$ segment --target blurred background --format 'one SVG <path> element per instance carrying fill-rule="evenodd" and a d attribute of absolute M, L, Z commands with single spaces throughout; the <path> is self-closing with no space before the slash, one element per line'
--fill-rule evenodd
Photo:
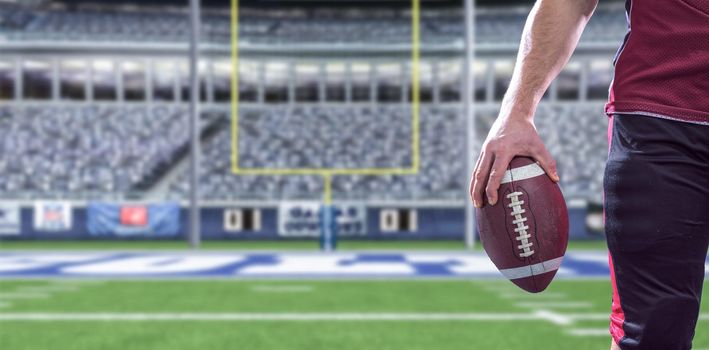
<path fill-rule="evenodd" d="M 601 205 L 607 122 L 603 109 L 612 76 L 612 58 L 626 31 L 623 1 L 601 1 L 573 57 L 548 90 L 536 114 L 536 127 L 558 164 L 561 186 L 570 211 L 570 252 L 551 291 L 527 296 L 499 276 L 478 245 L 467 195 L 470 166 L 495 117 L 511 77 L 520 36 L 533 1 L 350 1 L 202 0 L 200 4 L 173 0 L 6 0 L 0 2 L 0 343 L 6 349 L 64 348 L 69 349 L 192 349 L 196 347 L 276 349 L 351 348 L 411 349 L 513 348 L 598 349 L 608 345 L 607 316 L 611 302 Z M 709 347 L 705 321 L 700 321 L 696 344 Z M 506 334 L 521 327 L 534 331 L 535 337 Z"/>

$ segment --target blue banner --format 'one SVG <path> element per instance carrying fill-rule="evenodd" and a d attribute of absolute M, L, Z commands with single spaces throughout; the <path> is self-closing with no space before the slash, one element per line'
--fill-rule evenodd
<path fill-rule="evenodd" d="M 109 203 L 90 203 L 87 208 L 87 230 L 91 236 L 100 237 L 176 237 L 180 231 L 180 209 L 178 204 L 172 203 L 140 205 L 124 205 Z"/>

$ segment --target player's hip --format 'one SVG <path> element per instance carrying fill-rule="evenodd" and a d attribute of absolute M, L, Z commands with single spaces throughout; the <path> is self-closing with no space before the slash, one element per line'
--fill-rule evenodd
<path fill-rule="evenodd" d="M 609 154 L 604 177 L 606 224 L 609 240 L 617 240 L 625 249 L 642 248 L 673 237 L 709 237 L 709 126 L 705 126 L 637 115 L 615 115 L 611 120 L 609 132 Z"/>

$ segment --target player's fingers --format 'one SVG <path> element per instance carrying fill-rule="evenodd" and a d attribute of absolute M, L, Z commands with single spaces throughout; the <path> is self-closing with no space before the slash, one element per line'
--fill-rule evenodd
<path fill-rule="evenodd" d="M 558 182 L 559 178 L 557 170 L 556 162 L 545 147 L 541 146 L 537 151 L 533 153 L 533 156 L 547 174 L 554 182 Z"/>
<path fill-rule="evenodd" d="M 471 174 L 469 185 L 469 196 L 471 201 L 475 200 L 474 199 L 473 196 L 474 190 L 473 192 L 475 181 L 475 175 L 480 166 L 481 162 L 485 155 L 485 154 L 484 150 L 481 150 L 479 155 L 476 160 L 476 162 L 473 168 L 473 172 Z"/>
<path fill-rule="evenodd" d="M 483 151 L 480 156 L 478 160 L 477 165 L 472 175 L 471 182 L 471 196 L 474 204 L 476 208 L 481 208 L 483 204 L 483 193 L 485 184 L 488 177 L 490 167 L 492 160 L 490 152 Z"/>
<path fill-rule="evenodd" d="M 498 190 L 504 174 L 507 169 L 509 164 L 513 157 L 513 155 L 509 154 L 498 154 L 496 156 L 490 172 L 489 177 L 485 191 L 490 205 L 495 205 L 498 200 Z"/>

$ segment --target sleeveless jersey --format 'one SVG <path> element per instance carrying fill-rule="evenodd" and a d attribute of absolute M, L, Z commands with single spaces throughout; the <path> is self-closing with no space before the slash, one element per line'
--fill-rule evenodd
<path fill-rule="evenodd" d="M 704 124 L 709 124 L 709 0 L 626 0 L 626 6 L 628 29 L 625 39 L 615 58 L 615 75 L 609 91 L 609 101 L 606 105 L 606 114 L 631 113 Z"/>

